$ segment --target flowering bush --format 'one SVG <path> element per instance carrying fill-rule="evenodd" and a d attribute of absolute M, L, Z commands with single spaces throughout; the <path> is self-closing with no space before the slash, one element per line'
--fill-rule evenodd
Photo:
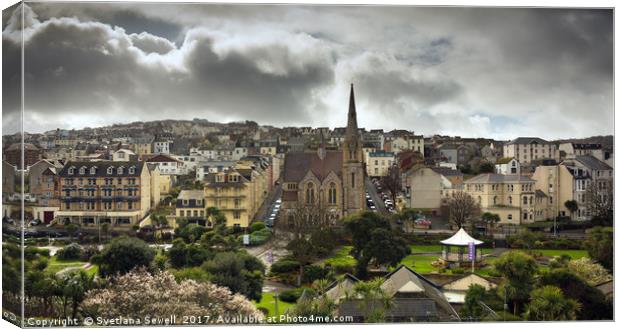
<path fill-rule="evenodd" d="M 82 305 L 82 310 L 85 315 L 93 317 L 112 318 L 121 317 L 137 319 L 145 318 L 147 316 L 164 318 L 176 315 L 179 322 L 183 316 L 209 316 L 212 320 L 221 317 L 247 317 L 251 316 L 257 319 L 263 319 L 263 314 L 249 301 L 241 294 L 233 294 L 226 288 L 220 287 L 210 283 L 200 283 L 193 280 L 184 280 L 177 282 L 172 274 L 165 272 L 159 272 L 153 275 L 142 268 L 129 272 L 124 275 L 113 278 L 110 285 L 106 288 L 89 291 Z"/>

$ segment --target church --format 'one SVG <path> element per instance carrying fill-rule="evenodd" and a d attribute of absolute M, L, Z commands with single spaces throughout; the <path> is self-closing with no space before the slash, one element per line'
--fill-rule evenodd
<path fill-rule="evenodd" d="M 323 141 L 316 152 L 296 152 L 288 153 L 285 157 L 282 184 L 282 209 L 286 212 L 302 206 L 321 207 L 325 209 L 331 218 L 338 219 L 365 210 L 366 206 L 365 197 L 365 170 L 361 139 L 358 130 L 353 85 L 351 85 L 346 135 L 341 150 L 334 151 L 326 149 Z"/>

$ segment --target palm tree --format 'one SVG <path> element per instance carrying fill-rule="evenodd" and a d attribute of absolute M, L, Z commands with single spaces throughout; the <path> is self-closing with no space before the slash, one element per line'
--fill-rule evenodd
<path fill-rule="evenodd" d="M 485 224 L 488 229 L 487 232 L 491 232 L 490 236 L 493 236 L 494 227 L 496 223 L 500 222 L 500 216 L 497 214 L 488 212 L 484 212 L 481 216 L 481 219 Z"/>
<path fill-rule="evenodd" d="M 82 270 L 76 272 L 70 273 L 65 276 L 62 282 L 63 286 L 62 289 L 62 293 L 65 298 L 64 308 L 64 314 L 66 317 L 66 307 L 68 299 L 71 299 L 72 313 L 72 318 L 76 318 L 77 314 L 77 310 L 80 304 L 83 300 L 87 291 L 94 287 L 93 276 Z"/>
<path fill-rule="evenodd" d="M 393 307 L 394 299 L 393 295 L 386 292 L 382 287 L 384 280 L 383 278 L 376 278 L 370 281 L 362 281 L 356 282 L 353 288 L 354 295 L 359 299 L 360 310 L 366 315 L 365 318 L 366 322 L 384 322 L 388 310 Z"/>
<path fill-rule="evenodd" d="M 575 320 L 577 311 L 580 309 L 581 305 L 576 301 L 572 299 L 567 299 L 559 287 L 547 285 L 532 291 L 530 299 L 530 304 L 527 306 L 525 316 L 527 320 L 550 321 L 554 321 Z"/>
<path fill-rule="evenodd" d="M 577 201 L 573 200 L 569 200 L 565 201 L 564 206 L 570 211 L 571 217 L 571 221 L 573 218 L 573 214 L 578 211 L 579 207 Z"/>

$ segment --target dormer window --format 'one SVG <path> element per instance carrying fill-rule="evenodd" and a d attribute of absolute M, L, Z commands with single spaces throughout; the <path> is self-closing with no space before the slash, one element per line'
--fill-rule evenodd
<path fill-rule="evenodd" d="M 224 175 L 216 175 L 215 179 L 217 183 L 218 182 L 224 182 Z"/>
<path fill-rule="evenodd" d="M 122 166 L 117 169 L 117 174 L 122 175 L 124 170 L 124 166 L 123 168 Z"/>
<path fill-rule="evenodd" d="M 109 175 L 113 174 L 113 170 L 114 168 L 112 167 L 108 167 L 107 170 L 107 174 Z"/>
<path fill-rule="evenodd" d="M 86 167 L 81 167 L 79 170 L 79 174 L 82 175 L 84 175 L 86 171 Z"/>
<path fill-rule="evenodd" d="M 135 172 L 135 167 L 133 166 L 129 168 L 129 174 L 134 174 Z"/>
<path fill-rule="evenodd" d="M 68 174 L 71 175 L 75 174 L 74 173 L 74 169 L 75 169 L 74 167 L 70 167 L 68 170 Z"/>
<path fill-rule="evenodd" d="M 97 167 L 91 167 L 90 172 L 91 175 L 95 175 L 96 173 Z"/>
<path fill-rule="evenodd" d="M 229 181 L 234 182 L 238 182 L 239 178 L 239 176 L 235 174 L 233 174 L 229 176 Z"/>

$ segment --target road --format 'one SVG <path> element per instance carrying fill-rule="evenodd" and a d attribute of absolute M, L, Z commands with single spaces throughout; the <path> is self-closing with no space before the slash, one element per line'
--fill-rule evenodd
<path fill-rule="evenodd" d="M 374 185 L 371 181 L 369 177 L 366 177 L 365 182 L 366 191 L 369 193 L 378 211 L 382 213 L 388 213 L 388 212 L 382 199 L 378 193 Z"/>
<path fill-rule="evenodd" d="M 282 190 L 280 185 L 276 185 L 272 191 L 267 197 L 263 203 L 260 208 L 256 213 L 253 220 L 258 220 L 263 221 L 269 217 L 272 208 L 276 200 L 280 198 L 282 194 Z"/>

